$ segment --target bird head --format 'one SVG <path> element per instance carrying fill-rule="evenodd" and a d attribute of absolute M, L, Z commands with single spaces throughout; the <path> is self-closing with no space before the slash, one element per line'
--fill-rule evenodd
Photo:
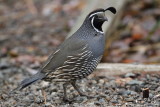
<path fill-rule="evenodd" d="M 105 12 L 109 10 L 110 11 L 114 14 L 116 13 L 116 9 L 114 7 L 110 7 L 106 9 L 99 8 L 101 9 L 97 9 L 91 12 L 87 17 L 88 18 L 89 18 L 91 24 L 94 29 L 98 32 L 103 33 L 102 28 L 103 23 L 106 21 L 108 21 L 107 17 L 105 16 Z"/>

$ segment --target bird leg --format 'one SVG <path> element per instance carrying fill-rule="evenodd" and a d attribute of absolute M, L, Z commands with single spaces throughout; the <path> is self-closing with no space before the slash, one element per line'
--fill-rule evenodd
<path fill-rule="evenodd" d="M 44 90 L 42 88 L 41 93 L 42 91 L 42 95 L 44 99 L 44 104 L 46 104 L 46 94 Z"/>
<path fill-rule="evenodd" d="M 67 96 L 67 93 L 66 88 L 68 84 L 66 83 L 63 84 L 64 95 L 63 100 L 68 102 L 72 102 L 71 101 Z"/>
<path fill-rule="evenodd" d="M 88 98 L 94 98 L 94 96 L 87 95 L 83 92 L 82 91 L 78 86 L 75 81 L 73 82 L 71 82 L 71 84 L 79 94 L 81 96 L 86 96 Z"/>

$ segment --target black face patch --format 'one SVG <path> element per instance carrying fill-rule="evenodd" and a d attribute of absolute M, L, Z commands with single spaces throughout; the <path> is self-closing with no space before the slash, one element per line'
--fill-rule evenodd
<path fill-rule="evenodd" d="M 99 19 L 95 17 L 94 16 L 93 22 L 93 26 L 97 29 L 102 32 L 102 26 L 104 22 Z"/>
<path fill-rule="evenodd" d="M 101 18 L 97 15 L 93 16 L 91 19 L 91 23 L 94 29 L 98 32 L 103 33 L 102 28 L 102 26 L 104 22 L 104 18 L 101 17 Z"/>

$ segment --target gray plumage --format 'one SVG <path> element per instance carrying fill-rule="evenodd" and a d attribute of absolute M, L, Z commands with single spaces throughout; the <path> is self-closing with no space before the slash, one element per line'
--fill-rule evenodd
<path fill-rule="evenodd" d="M 104 10 L 105 9 L 98 9 L 92 12 L 87 16 L 82 25 L 75 33 L 61 44 L 54 53 L 51 54 L 48 59 L 40 69 L 38 73 L 22 81 L 20 85 L 16 88 L 20 90 L 35 82 L 38 80 L 40 80 L 62 82 L 65 84 L 71 83 L 75 89 L 79 92 L 80 95 L 84 95 L 77 87 L 75 82 L 76 80 L 84 78 L 93 72 L 96 68 L 102 57 L 104 51 L 105 45 L 105 39 L 104 34 L 102 30 L 102 25 L 107 19 L 104 14 L 105 11 L 109 10 L 113 13 L 117 13 L 116 12 L 115 8 L 111 7 Z M 64 86 L 64 94 L 66 93 L 65 91 L 66 85 L 62 85 Z M 67 98 L 65 94 L 63 98 Z"/>

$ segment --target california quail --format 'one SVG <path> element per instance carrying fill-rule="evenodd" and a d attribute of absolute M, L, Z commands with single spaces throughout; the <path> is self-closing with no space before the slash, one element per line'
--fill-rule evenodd
<path fill-rule="evenodd" d="M 51 54 L 46 62 L 41 68 L 38 73 L 22 81 L 20 85 L 19 85 L 17 89 L 21 90 L 22 89 L 37 81 L 38 80 L 42 80 L 51 82 L 53 81 L 57 82 L 61 82 L 63 83 L 64 93 L 64 99 L 68 100 L 67 99 L 66 91 L 66 87 L 69 83 L 77 90 L 80 95 L 86 95 L 77 87 L 76 83 L 76 79 L 77 80 L 84 78 L 93 72 L 96 68 L 102 57 L 104 51 L 105 45 L 105 40 L 104 33 L 102 30 L 102 26 L 105 21 L 107 21 L 107 19 L 105 16 L 105 11 L 109 10 L 110 11 L 115 14 L 116 13 L 116 9 L 114 7 L 110 7 L 106 9 L 99 9 L 95 10 L 88 14 L 80 28 L 70 37 L 63 42 L 57 49 L 56 52 L 55 52 Z"/>

